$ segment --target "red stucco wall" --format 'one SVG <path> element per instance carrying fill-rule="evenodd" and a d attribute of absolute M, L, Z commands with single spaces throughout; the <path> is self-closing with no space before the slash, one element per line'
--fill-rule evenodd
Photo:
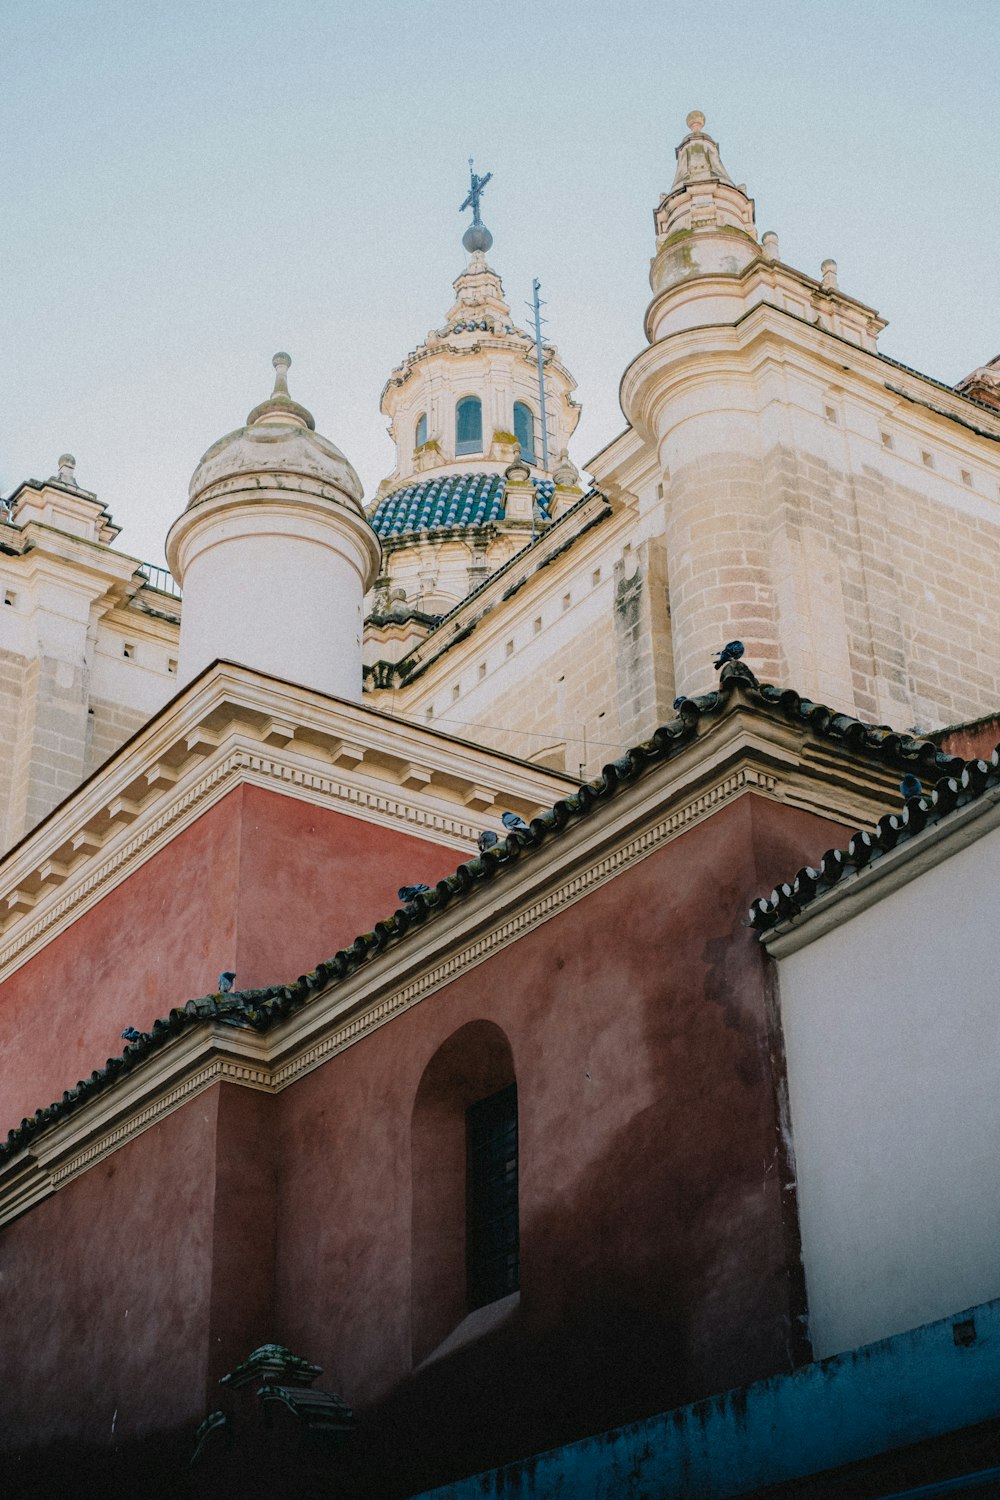
<path fill-rule="evenodd" d="M 227 1087 L 217 1108 L 218 1172 L 208 1162 L 216 1136 L 197 1132 L 197 1100 L 0 1234 L 0 1251 L 30 1291 L 17 1305 L 23 1337 L 13 1353 L 36 1400 L 49 1363 L 67 1358 L 68 1427 L 83 1423 L 78 1390 L 92 1381 L 58 1327 L 59 1309 L 84 1303 L 95 1317 L 96 1367 L 106 1369 L 116 1296 L 101 1279 L 140 1277 L 159 1333 L 169 1348 L 199 1348 L 210 1383 L 259 1342 L 277 1339 L 325 1368 L 321 1385 L 337 1391 L 359 1411 L 362 1430 L 337 1462 L 342 1494 L 389 1497 L 789 1367 L 798 1270 L 785 1225 L 764 957 L 744 921 L 750 899 L 842 839 L 846 829 L 749 795 L 732 804 L 272 1098 Z M 456 1353 L 413 1368 L 413 1189 L 412 1122 L 419 1084 L 436 1052 L 459 1028 L 476 1019 L 493 1022 L 509 1041 L 519 1091 L 521 1303 L 504 1325 Z M 324 852 L 331 870 L 348 843 L 318 836 L 298 803 L 287 824 L 255 796 L 242 804 L 241 917 L 253 891 L 260 925 L 268 902 L 267 875 L 287 847 Z M 366 887 L 378 916 L 383 882 L 435 876 L 429 859 L 400 873 L 371 829 L 372 863 L 364 840 L 352 851 L 354 888 Z M 345 908 L 333 895 L 331 916 L 316 878 L 299 892 L 289 876 L 275 904 L 315 906 L 314 928 L 303 914 L 297 943 Z M 156 1412 L 160 1388 L 181 1374 L 145 1346 L 144 1406 Z M 55 1298 L 30 1265 L 60 1244 Z M 192 1224 L 199 1262 L 178 1278 L 174 1252 Z M 30 1350 L 30 1331 L 38 1317 L 54 1336 L 36 1359 Z M 126 1183 L 127 1240 L 115 1240 L 118 1194 Z M 173 1332 L 185 1286 L 194 1298 Z M 211 1215 L 200 1196 L 209 1177 L 214 1185 Z M 86 1433 L 101 1440 L 103 1408 Z M 242 962 L 267 961 L 263 943 Z M 438 850 L 442 871 L 458 861 Z M 304 860 L 301 879 L 323 862 Z"/>
<path fill-rule="evenodd" d="M 749 796 L 702 824 L 333 1060 L 282 1096 L 278 1310 L 284 1338 L 324 1366 L 331 1386 L 372 1416 L 373 1449 L 358 1444 L 359 1466 L 389 1451 L 406 1452 L 406 1484 L 420 1485 L 689 1399 L 788 1367 L 797 1282 L 784 1226 L 763 956 L 744 919 L 750 898 L 842 838 L 845 829 Z M 421 1075 L 438 1047 L 462 1025 L 481 1017 L 500 1025 L 513 1047 L 520 1111 L 521 1308 L 510 1324 L 481 1343 L 426 1368 L 411 1381 L 411 1222 L 411 1116 Z M 463 1420 L 441 1424 L 438 1413 L 457 1409 Z"/>
<path fill-rule="evenodd" d="M 0 1429 L 4 1448 L 76 1441 L 108 1448 L 203 1418 L 205 1401 L 214 1222 L 216 1131 L 219 1089 L 209 1090 L 0 1231 Z"/>
<path fill-rule="evenodd" d="M 0 1135 L 123 1050 L 120 1033 L 127 1024 L 144 1029 L 173 1007 L 214 990 L 220 970 L 235 969 L 239 988 L 292 980 L 397 908 L 396 887 L 422 880 L 430 884 L 454 868 L 459 858 L 451 848 L 247 785 L 230 792 L 0 985 L 0 1031 L 4 1060 L 0 1081 Z"/>

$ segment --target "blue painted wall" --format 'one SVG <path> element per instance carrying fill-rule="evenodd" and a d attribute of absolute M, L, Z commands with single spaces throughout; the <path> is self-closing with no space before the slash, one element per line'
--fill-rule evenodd
<path fill-rule="evenodd" d="M 427 1492 L 420 1500 L 480 1500 L 484 1495 L 519 1500 L 617 1500 L 624 1496 L 667 1497 L 671 1500 L 718 1500 L 842 1466 L 897 1448 L 940 1436 L 1000 1415 L 1000 1298 L 959 1314 L 776 1377 Z"/>

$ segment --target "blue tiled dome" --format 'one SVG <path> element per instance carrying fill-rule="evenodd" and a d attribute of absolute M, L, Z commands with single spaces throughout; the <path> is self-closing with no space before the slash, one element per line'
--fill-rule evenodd
<path fill-rule="evenodd" d="M 486 524 L 504 518 L 505 475 L 466 473 L 435 479 L 422 479 L 394 491 L 383 499 L 369 518 L 373 528 L 381 538 L 388 539 L 434 529 Z M 545 479 L 532 479 L 544 515 L 548 518 L 554 481 Z"/>

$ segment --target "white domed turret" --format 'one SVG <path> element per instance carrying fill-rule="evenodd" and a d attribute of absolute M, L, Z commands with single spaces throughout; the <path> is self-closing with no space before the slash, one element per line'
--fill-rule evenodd
<path fill-rule="evenodd" d="M 245 426 L 220 439 L 206 452 L 191 478 L 189 505 L 170 530 L 166 546 L 168 562 L 184 593 L 178 676 L 187 682 L 217 658 L 227 659 L 306 686 L 358 701 L 362 690 L 362 607 L 364 594 L 377 575 L 380 555 L 379 541 L 364 517 L 361 482 L 350 463 L 333 443 L 315 432 L 313 416 L 289 396 L 287 386 L 288 354 L 274 356 L 276 378 L 273 394 L 250 413 Z"/>

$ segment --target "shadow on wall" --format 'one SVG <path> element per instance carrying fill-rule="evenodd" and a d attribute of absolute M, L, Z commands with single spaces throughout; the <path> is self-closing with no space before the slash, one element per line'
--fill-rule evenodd
<path fill-rule="evenodd" d="M 468 1185 L 466 1115 L 469 1107 L 516 1083 L 510 1042 L 499 1026 L 481 1019 L 464 1025 L 442 1044 L 427 1065 L 418 1087 L 412 1118 L 412 1359 L 416 1367 L 471 1313 L 467 1273 L 467 1207 Z"/>

